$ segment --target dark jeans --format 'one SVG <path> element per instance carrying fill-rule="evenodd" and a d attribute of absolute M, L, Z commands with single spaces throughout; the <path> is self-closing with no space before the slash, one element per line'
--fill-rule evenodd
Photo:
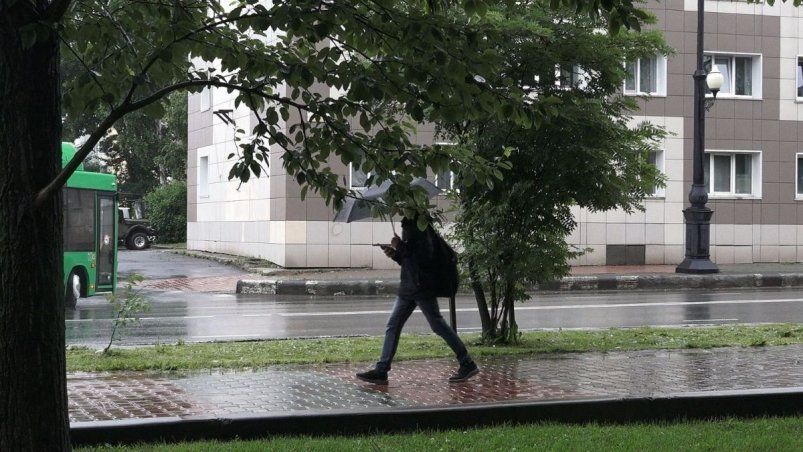
<path fill-rule="evenodd" d="M 376 366 L 376 370 L 386 372 L 391 369 L 391 363 L 396 352 L 402 328 L 414 310 L 418 306 L 424 315 L 433 331 L 446 341 L 455 354 L 461 366 L 470 364 L 472 360 L 464 344 L 453 330 L 446 322 L 440 312 L 436 297 L 418 296 L 411 298 L 397 296 L 394 306 L 387 323 L 384 343 L 380 360 Z"/>

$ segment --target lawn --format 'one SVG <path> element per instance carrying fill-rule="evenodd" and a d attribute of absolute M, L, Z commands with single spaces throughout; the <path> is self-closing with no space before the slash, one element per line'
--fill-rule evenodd
<path fill-rule="evenodd" d="M 247 441 L 206 441 L 171 444 L 145 444 L 76 449 L 82 451 L 122 450 L 127 451 L 350 451 L 354 450 L 395 451 L 437 450 L 442 451 L 564 450 L 575 451 L 740 451 L 803 451 L 803 417 L 755 419 L 718 419 L 703 421 L 648 423 L 620 425 L 577 425 L 552 423 L 402 434 L 342 437 L 278 437 Z M 149 369 L 171 370 L 217 368 L 255 368 L 275 364 L 340 362 L 370 362 L 376 359 L 381 347 L 381 337 L 351 337 L 214 343 L 170 344 L 134 348 L 114 349 L 107 355 L 80 346 L 67 351 L 68 371 L 144 370 Z M 517 345 L 479 345 L 477 335 L 463 335 L 474 357 L 555 353 L 610 352 L 628 350 L 730 347 L 763 347 L 803 343 L 803 324 L 753 325 L 682 328 L 638 328 L 578 331 L 574 330 L 525 332 Z M 432 335 L 404 335 L 397 356 L 398 360 L 450 357 L 451 352 L 439 337 Z"/>
<path fill-rule="evenodd" d="M 255 368 L 276 364 L 350 362 L 372 362 L 377 358 L 381 347 L 381 337 L 335 338 L 276 340 L 245 342 L 186 343 L 114 349 L 105 355 L 84 347 L 71 347 L 67 352 L 68 371 L 171 370 L 217 368 Z M 606 352 L 629 350 L 706 348 L 735 346 L 740 347 L 759 347 L 803 343 L 803 325 L 795 324 L 774 325 L 736 325 L 712 327 L 677 328 L 636 328 L 580 331 L 574 330 L 525 332 L 518 345 L 478 345 L 478 335 L 462 335 L 474 357 L 478 358 L 505 355 L 527 355 L 547 353 Z M 439 337 L 432 335 L 403 335 L 396 360 L 451 357 L 452 353 Z"/>
<path fill-rule="evenodd" d="M 345 437 L 282 437 L 259 440 L 222 442 L 212 441 L 118 447 L 109 446 L 76 449 L 83 452 L 99 451 L 188 452 L 203 451 L 207 452 L 308 451 L 501 451 L 664 451 L 803 451 L 803 417 L 740 420 L 736 419 L 669 423 L 615 425 L 590 425 L 540 424 L 404 434 Z"/>

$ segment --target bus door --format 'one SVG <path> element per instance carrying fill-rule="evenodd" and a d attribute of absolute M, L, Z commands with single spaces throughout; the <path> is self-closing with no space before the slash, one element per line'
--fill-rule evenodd
<path fill-rule="evenodd" d="M 116 224 L 115 216 L 116 214 L 115 199 L 114 194 L 106 194 L 98 193 L 97 197 L 98 201 L 98 214 L 97 261 L 96 284 L 99 291 L 113 290 L 115 282 L 114 277 L 115 272 Z"/>

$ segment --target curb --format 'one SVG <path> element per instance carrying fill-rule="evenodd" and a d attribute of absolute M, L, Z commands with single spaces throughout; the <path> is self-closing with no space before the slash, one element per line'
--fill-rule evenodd
<path fill-rule="evenodd" d="M 366 295 L 392 295 L 398 292 L 399 281 L 378 281 L 362 280 L 337 281 L 292 280 L 238 280 L 235 293 L 253 294 L 294 295 L 325 296 Z"/>
<path fill-rule="evenodd" d="M 698 275 L 667 273 L 661 274 L 570 276 L 560 280 L 533 286 L 532 291 L 562 291 L 585 290 L 593 291 L 616 290 L 656 290 L 679 289 L 727 288 L 799 287 L 803 287 L 803 273 L 721 274 Z M 239 280 L 235 292 L 247 294 L 297 295 L 318 296 L 369 295 L 395 295 L 400 281 L 366 280 L 319 281 L 311 280 Z M 470 293 L 464 289 L 461 293 Z"/>
<path fill-rule="evenodd" d="M 584 400 L 519 403 L 480 404 L 437 408 L 317 411 L 294 414 L 235 415 L 223 418 L 208 416 L 177 417 L 73 423 L 69 429 L 73 447 L 103 444 L 131 444 L 141 442 L 170 442 L 217 439 L 222 440 L 262 438 L 274 435 L 314 435 L 337 434 L 346 435 L 405 432 L 427 429 L 453 429 L 508 424 L 525 424 L 539 422 L 585 423 L 590 422 L 613 423 L 730 417 L 789 416 L 803 414 L 803 388 L 724 391 L 673 394 L 656 397 L 624 399 L 606 398 Z"/>
<path fill-rule="evenodd" d="M 628 276 L 622 275 L 577 276 L 564 278 L 560 281 L 543 284 L 535 290 L 550 290 L 554 291 L 575 290 L 618 290 L 641 289 L 674 289 L 697 288 L 750 288 L 773 287 L 798 287 L 803 286 L 803 274 L 797 273 L 714 274 L 702 275 L 668 273 L 664 274 L 644 274 Z"/>

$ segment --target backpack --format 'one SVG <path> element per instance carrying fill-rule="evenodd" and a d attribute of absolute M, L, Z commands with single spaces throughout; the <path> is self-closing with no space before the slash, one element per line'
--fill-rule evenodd
<path fill-rule="evenodd" d="M 424 270 L 428 273 L 427 276 L 430 281 L 430 287 L 436 297 L 455 297 L 459 283 L 459 275 L 457 265 L 458 260 L 456 253 L 442 237 L 431 227 L 428 228 L 433 248 L 433 254 L 432 259 L 428 264 Z"/>

